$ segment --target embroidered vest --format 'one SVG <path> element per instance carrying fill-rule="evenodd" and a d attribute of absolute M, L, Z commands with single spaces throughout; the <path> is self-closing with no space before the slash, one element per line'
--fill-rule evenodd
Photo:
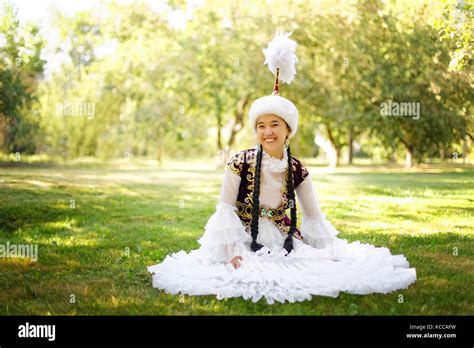
<path fill-rule="evenodd" d="M 253 195 L 256 167 L 257 149 L 254 148 L 241 151 L 233 156 L 227 164 L 230 170 L 241 177 L 238 196 L 236 201 L 237 213 L 249 234 L 251 229 Z M 266 215 L 278 228 L 281 232 L 288 233 L 292 222 L 286 214 L 286 210 L 290 208 L 287 187 L 288 171 L 285 171 L 283 183 L 281 191 L 282 195 L 282 204 L 276 209 L 265 209 L 265 207 L 260 207 L 260 216 Z M 309 175 L 308 171 L 300 161 L 292 156 L 292 171 L 294 187 L 296 189 L 301 182 Z M 303 240 L 300 230 L 296 229 L 294 237 Z"/>

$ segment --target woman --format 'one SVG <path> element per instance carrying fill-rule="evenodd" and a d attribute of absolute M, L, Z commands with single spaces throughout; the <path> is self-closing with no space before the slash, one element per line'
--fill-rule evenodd
<path fill-rule="evenodd" d="M 319 201 L 313 189 L 311 176 L 301 161 L 292 156 L 289 141 L 298 129 L 298 110 L 292 102 L 280 96 L 278 81 L 291 82 L 295 75 L 294 65 L 297 61 L 294 51 L 297 44 L 288 38 L 289 34 L 277 35 L 264 52 L 270 69 L 276 76 L 272 95 L 257 99 L 252 105 L 249 112 L 249 122 L 256 132 L 258 144 L 255 148 L 241 151 L 232 157 L 226 167 L 219 200 L 215 213 L 211 216 L 199 241 L 201 247 L 188 253 L 182 251 L 167 256 L 163 262 L 147 268 L 153 274 L 153 286 L 174 294 L 204 295 L 215 294 L 219 298 L 242 297 L 256 302 L 264 296 L 268 303 L 301 301 L 309 299 L 314 295 L 337 297 L 340 291 L 356 294 L 386 293 L 407 287 L 416 280 L 416 270 L 411 268 L 403 255 L 392 255 L 388 249 L 358 242 L 350 243 L 337 237 L 338 232 L 326 218 L 320 208 Z M 303 211 L 303 219 L 299 230 L 297 226 L 297 210 L 296 195 Z M 285 214 L 290 208 L 290 218 Z"/>

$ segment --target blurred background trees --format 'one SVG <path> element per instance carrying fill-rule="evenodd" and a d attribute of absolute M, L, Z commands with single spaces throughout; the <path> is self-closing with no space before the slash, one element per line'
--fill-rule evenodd
<path fill-rule="evenodd" d="M 17 11 L 11 3 L 2 3 L 0 10 L 0 151 L 5 153 L 14 152 L 35 152 L 35 142 L 40 141 L 37 130 L 38 122 L 38 110 L 34 102 L 38 97 L 38 85 L 43 71 L 44 61 L 39 57 L 45 41 L 37 36 L 38 28 L 32 25 L 21 27 L 17 15 Z"/>
<path fill-rule="evenodd" d="M 50 43 L 48 36 L 40 35 L 38 27 L 20 23 L 12 3 L 4 3 L 0 18 L 0 150 L 4 153 L 43 153 L 70 158 L 92 156 L 101 158 L 146 157 L 161 160 L 165 157 L 182 158 L 221 156 L 224 161 L 230 152 L 254 146 L 253 132 L 247 123 L 247 111 L 254 99 L 271 93 L 273 77 L 266 67 L 262 50 L 278 29 L 293 32 L 292 36 L 298 43 L 298 72 L 293 84 L 280 86 L 282 95 L 294 101 L 300 111 L 300 129 L 292 144 L 296 156 L 313 157 L 324 154 L 330 164 L 352 163 L 357 156 L 389 161 L 404 160 L 409 167 L 416 162 L 467 156 L 472 143 L 473 129 L 472 106 L 473 94 L 472 49 L 473 7 L 461 1 L 387 1 L 365 0 L 344 2 L 320 1 L 169 1 L 157 7 L 145 2 L 102 2 L 103 11 L 81 11 L 70 17 L 58 11 L 53 16 L 59 40 L 53 48 L 56 54 L 66 57 L 52 73 L 43 75 L 45 62 L 40 53 Z M 381 108 L 386 104 L 419 107 L 419 113 L 384 115 Z"/>

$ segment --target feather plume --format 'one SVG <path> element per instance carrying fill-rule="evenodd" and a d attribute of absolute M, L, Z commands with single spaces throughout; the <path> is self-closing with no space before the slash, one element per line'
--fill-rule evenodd
<path fill-rule="evenodd" d="M 279 79 L 288 84 L 292 82 L 296 74 L 296 70 L 295 66 L 298 61 L 298 59 L 295 53 L 297 45 L 296 41 L 289 38 L 292 32 L 287 33 L 276 33 L 275 37 L 269 43 L 267 48 L 262 50 L 265 56 L 265 64 L 267 64 L 270 71 L 276 76 L 277 68 L 279 69 Z"/>

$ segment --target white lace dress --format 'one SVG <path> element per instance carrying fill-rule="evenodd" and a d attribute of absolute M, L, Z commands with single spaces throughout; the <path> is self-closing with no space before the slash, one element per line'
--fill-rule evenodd
<path fill-rule="evenodd" d="M 260 217 L 257 241 L 265 246 L 255 253 L 250 250 L 251 238 L 237 214 L 235 205 L 241 178 L 226 168 L 219 201 L 214 214 L 209 218 L 202 236 L 199 240 L 200 248 L 187 252 L 182 250 L 167 256 L 161 263 L 148 267 L 148 271 L 153 274 L 153 286 L 171 294 L 204 295 L 216 295 L 218 299 L 241 297 L 257 302 L 263 297 L 269 304 L 287 301 L 291 302 L 309 300 L 313 295 L 337 297 L 340 291 L 355 294 L 386 293 L 406 288 L 416 280 L 416 270 L 410 267 L 404 255 L 392 255 L 389 249 L 359 242 L 351 242 L 337 237 L 338 233 L 322 212 L 309 175 L 295 190 L 303 216 L 300 229 L 304 242 L 294 236 L 293 241 L 294 250 L 287 256 L 283 246 L 285 236 L 268 217 Z M 275 208 L 281 205 L 281 190 L 287 165 L 286 151 L 284 160 L 275 159 L 264 152 L 262 158 L 260 204 Z M 235 269 L 228 261 L 235 255 L 242 255 L 241 268 Z"/>

